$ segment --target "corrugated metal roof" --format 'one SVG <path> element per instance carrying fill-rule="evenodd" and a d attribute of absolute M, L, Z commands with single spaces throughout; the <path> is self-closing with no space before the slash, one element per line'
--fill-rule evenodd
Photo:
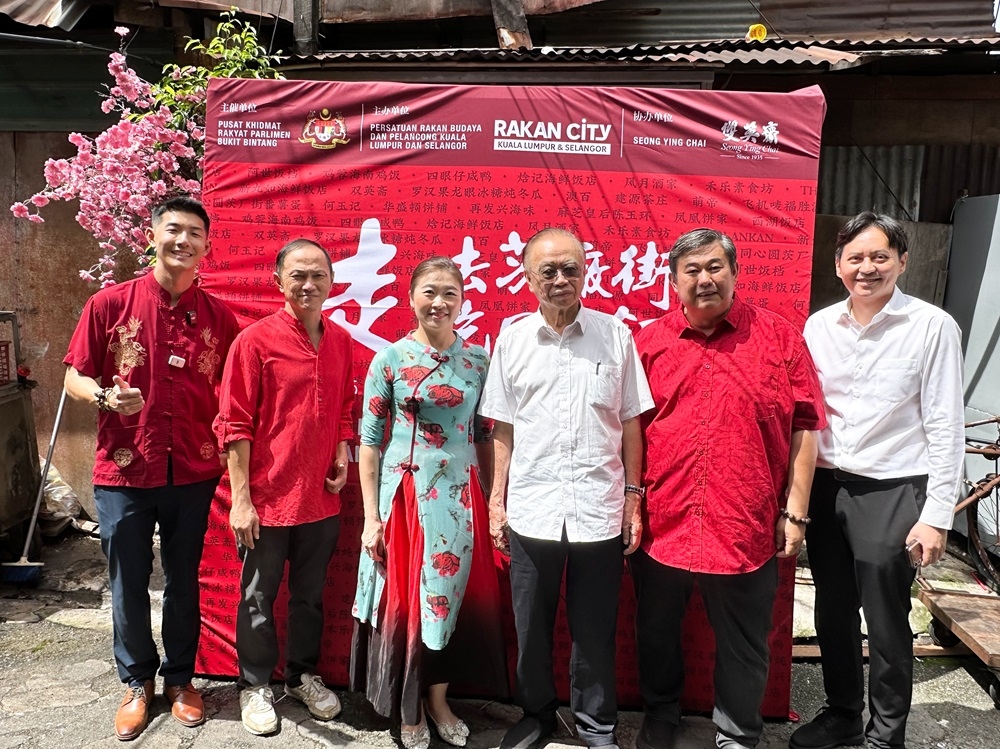
<path fill-rule="evenodd" d="M 938 34 L 945 36 L 984 36 L 993 31 L 995 20 L 993 0 L 865 0 L 861 2 L 831 2 L 819 0 L 759 0 L 761 11 L 779 35 L 787 37 L 810 38 L 840 36 L 856 39 L 878 38 L 888 36 L 924 36 Z"/>
<path fill-rule="evenodd" d="M 978 143 L 972 144 L 926 145 L 924 156 L 924 171 L 921 188 L 921 220 L 950 222 L 952 211 L 956 201 L 963 193 L 971 197 L 1000 194 L 1000 145 Z"/>
<path fill-rule="evenodd" d="M 907 40 L 878 40 L 863 45 L 851 44 L 842 49 L 840 43 L 828 45 L 801 41 L 771 40 L 760 43 L 739 41 L 701 42 L 654 45 L 636 44 L 624 47 L 540 47 L 530 50 L 472 49 L 425 49 L 332 51 L 304 57 L 294 56 L 286 58 L 283 67 L 297 67 L 314 63 L 333 64 L 365 62 L 379 64 L 426 62 L 449 63 L 495 63 L 520 65 L 542 62 L 578 63 L 598 62 L 630 64 L 719 65 L 764 65 L 823 66 L 835 70 L 863 64 L 877 58 L 898 55 L 931 55 L 953 50 L 1000 50 L 1000 37 L 975 39 Z"/>
<path fill-rule="evenodd" d="M 878 147 L 823 147 L 821 154 L 817 211 L 824 214 L 853 215 L 864 210 L 875 210 L 903 220 L 949 223 L 956 200 L 963 194 L 973 197 L 1000 193 L 1000 146 L 989 144 L 945 144 Z"/>
<path fill-rule="evenodd" d="M 924 160 L 924 146 L 858 147 L 853 146 L 835 147 L 822 147 L 816 212 L 825 214 L 852 215 L 864 210 L 872 210 L 906 220 L 918 220 L 920 212 L 920 189 Z"/>
<path fill-rule="evenodd" d="M 606 0 L 598 4 L 550 16 L 536 16 L 528 19 L 533 41 L 554 46 L 612 46 L 638 43 L 653 44 L 673 41 L 717 39 L 743 39 L 750 24 L 762 22 L 761 16 L 747 0 Z"/>
<path fill-rule="evenodd" d="M 93 0 L 0 0 L 0 13 L 5 14 L 17 22 L 29 26 L 41 26 L 71 30 L 87 10 L 94 4 Z"/>
<path fill-rule="evenodd" d="M 492 17 L 493 13 L 491 0 L 411 0 L 404 2 L 396 0 L 319 0 L 319 12 L 323 23 L 413 20 L 425 20 L 429 18 L 443 18 L 465 16 L 479 16 Z M 525 15 L 540 15 L 557 13 L 576 7 L 590 5 L 601 0 L 521 0 Z"/>

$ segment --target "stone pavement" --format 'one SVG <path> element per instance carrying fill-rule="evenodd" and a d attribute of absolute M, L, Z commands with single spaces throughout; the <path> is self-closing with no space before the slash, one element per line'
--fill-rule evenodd
<path fill-rule="evenodd" d="M 113 717 L 123 691 L 115 672 L 111 650 L 111 629 L 102 558 L 97 540 L 73 535 L 57 545 L 45 547 L 45 575 L 38 589 L 20 589 L 0 584 L 0 749 L 107 748 L 123 746 L 113 737 Z M 154 699 L 152 724 L 132 746 L 162 749 L 206 749 L 220 747 L 337 747 L 345 749 L 389 749 L 397 746 L 391 724 L 374 713 L 361 696 L 341 692 L 345 710 L 336 721 L 314 721 L 301 704 L 288 698 L 276 705 L 283 722 L 279 733 L 271 737 L 253 737 L 240 724 L 236 691 L 232 682 L 197 679 L 196 684 L 204 690 L 210 719 L 201 727 L 188 729 L 173 721 L 162 695 Z M 993 749 L 1000 741 L 1000 714 L 980 684 L 986 682 L 986 670 L 974 656 L 918 659 L 908 745 L 912 749 Z M 473 728 L 469 749 L 493 749 L 520 712 L 508 704 L 455 700 L 454 709 Z M 793 667 L 792 708 L 809 718 L 822 700 L 821 670 L 815 662 L 796 662 Z M 686 717 L 677 749 L 708 749 L 714 745 L 714 730 L 708 717 Z M 767 722 L 760 749 L 784 748 L 795 725 L 787 721 Z M 641 714 L 623 711 L 618 739 L 623 749 L 632 749 Z M 549 745 L 553 749 L 580 745 L 565 726 Z M 809 614 L 807 574 L 797 591 L 798 608 Z M 565 707 L 559 712 L 566 725 L 573 723 Z M 435 737 L 432 749 L 447 747 Z M 798 622 L 797 636 L 809 625 Z"/>

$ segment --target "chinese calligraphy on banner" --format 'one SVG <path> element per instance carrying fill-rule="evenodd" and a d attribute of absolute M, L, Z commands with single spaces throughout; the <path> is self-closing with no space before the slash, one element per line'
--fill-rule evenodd
<path fill-rule="evenodd" d="M 668 282 L 668 249 L 682 232 L 705 225 L 731 234 L 739 251 L 739 296 L 803 323 L 808 310 L 816 184 L 824 101 L 818 88 L 783 94 L 608 88 L 449 86 L 298 81 L 213 80 L 209 92 L 204 198 L 213 219 L 212 251 L 203 263 L 203 287 L 230 303 L 245 324 L 277 309 L 281 300 L 270 279 L 277 250 L 291 239 L 302 236 L 322 243 L 334 256 L 335 286 L 325 309 L 355 340 L 356 382 L 360 385 L 373 354 L 412 328 L 407 292 L 411 269 L 432 254 L 451 256 L 463 271 L 466 297 L 457 325 L 460 335 L 489 349 L 500 330 L 537 307 L 520 267 L 524 243 L 547 225 L 569 228 L 586 244 L 584 303 L 640 327 L 673 305 Z M 234 631 L 240 569 L 228 523 L 228 491 L 223 484 L 214 507 L 202 565 L 203 634 L 198 669 L 205 673 L 235 675 Z M 326 639 L 321 674 L 329 684 L 346 684 L 352 626 L 351 616 L 361 525 L 360 495 L 353 480 L 344 491 L 341 542 L 328 579 Z M 787 715 L 790 671 L 792 564 L 785 564 L 775 613 L 770 681 L 764 711 L 769 717 Z M 696 600 L 688 617 L 687 708 L 711 709 L 712 637 Z M 619 702 L 638 706 L 630 585 L 623 586 L 619 639 Z M 569 639 L 562 627 L 557 644 L 557 671 L 565 678 Z"/>

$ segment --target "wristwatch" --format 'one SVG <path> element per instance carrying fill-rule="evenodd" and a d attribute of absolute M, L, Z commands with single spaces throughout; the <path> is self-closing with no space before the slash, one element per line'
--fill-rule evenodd
<path fill-rule="evenodd" d="M 625 494 L 634 493 L 639 495 L 640 499 L 644 499 L 646 495 L 646 491 L 644 487 L 642 487 L 630 484 L 626 484 L 624 490 Z"/>

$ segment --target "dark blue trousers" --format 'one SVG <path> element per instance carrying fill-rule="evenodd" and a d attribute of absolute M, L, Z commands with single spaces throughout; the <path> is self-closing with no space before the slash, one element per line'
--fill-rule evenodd
<path fill-rule="evenodd" d="M 110 486 L 94 486 L 102 547 L 108 562 L 113 615 L 114 653 L 121 682 L 137 684 L 161 674 L 165 685 L 184 685 L 192 679 L 201 624 L 198 575 L 209 511 L 218 479 L 174 487 L 169 476 L 167 486 L 150 489 Z M 153 537 L 157 524 L 159 528 L 161 566 L 164 573 L 162 620 L 163 659 L 161 663 L 152 634 L 149 587 L 153 563 Z"/>

